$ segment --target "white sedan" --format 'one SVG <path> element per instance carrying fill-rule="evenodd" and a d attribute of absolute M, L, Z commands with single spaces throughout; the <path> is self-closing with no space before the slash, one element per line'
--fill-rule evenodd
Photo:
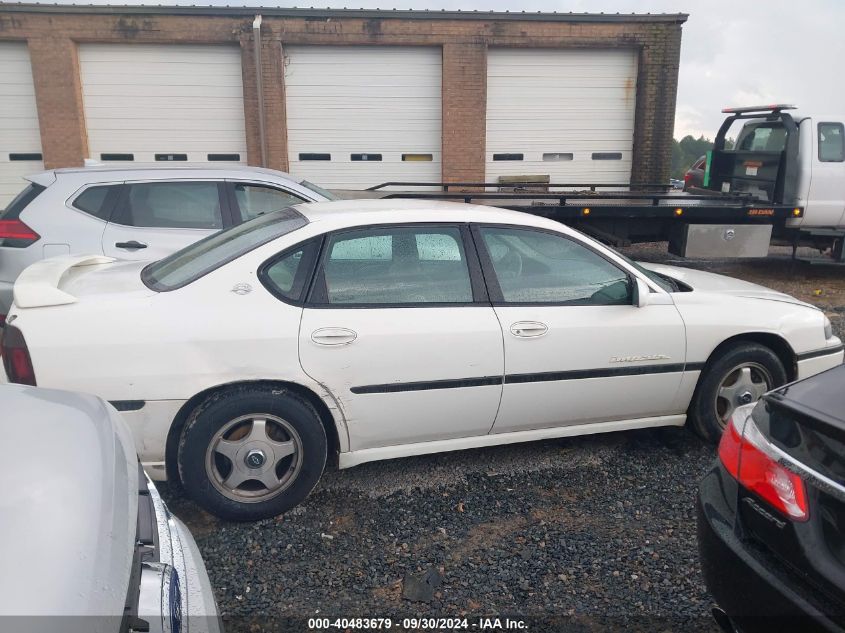
<path fill-rule="evenodd" d="M 212 236 L 154 264 L 123 262 L 97 256 L 68 256 L 34 264 L 20 276 L 3 344 L 3 359 L 11 381 L 95 393 L 121 409 L 134 432 L 145 466 L 155 478 L 175 477 L 201 506 L 222 517 L 244 520 L 273 516 L 293 507 L 313 489 L 331 456 L 344 468 L 374 460 L 566 436 L 688 423 L 705 438 L 716 441 L 734 409 L 782 383 L 811 375 L 843 362 L 843 346 L 822 312 L 787 295 L 727 277 L 664 266 L 643 267 L 578 232 L 545 218 L 480 206 L 422 201 L 360 200 L 303 205 L 272 212 Z"/>

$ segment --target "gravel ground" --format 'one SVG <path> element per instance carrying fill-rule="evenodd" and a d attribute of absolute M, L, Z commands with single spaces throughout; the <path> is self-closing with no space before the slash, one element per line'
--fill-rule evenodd
<path fill-rule="evenodd" d="M 278 519 L 251 524 L 223 523 L 199 510 L 173 486 L 160 486 L 170 508 L 190 526 L 203 553 L 228 630 L 306 630 L 306 617 L 329 617 L 455 617 L 493 616 L 526 618 L 531 631 L 647 630 L 652 631 L 719 631 L 708 615 L 711 604 L 700 575 L 695 539 L 694 498 L 696 483 L 712 463 L 714 452 L 685 429 L 666 428 L 500 447 L 368 464 L 343 472 L 327 472 L 317 489 L 300 507 Z M 845 331 L 845 269 L 792 263 L 776 248 L 768 260 L 679 263 L 665 253 L 665 245 L 642 245 L 624 250 L 634 258 L 703 268 L 777 288 L 824 308 L 841 337 Z M 427 573 L 440 580 L 429 601 L 413 601 L 404 596 Z"/>

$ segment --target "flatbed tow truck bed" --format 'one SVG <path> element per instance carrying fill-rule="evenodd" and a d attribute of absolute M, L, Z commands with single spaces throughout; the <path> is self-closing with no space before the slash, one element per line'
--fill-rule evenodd
<path fill-rule="evenodd" d="M 721 194 L 711 191 L 673 192 L 668 185 L 657 184 L 537 183 L 526 182 L 492 183 L 455 183 L 387 182 L 360 192 L 342 192 L 349 197 L 397 198 L 443 200 L 488 205 L 511 209 L 549 218 L 574 227 L 612 245 L 623 246 L 638 242 L 670 241 L 670 249 L 683 249 L 690 226 L 706 225 L 715 228 L 724 227 L 724 239 L 733 239 L 744 226 L 781 225 L 789 218 L 802 217 L 803 208 L 763 202 L 748 194 Z"/>

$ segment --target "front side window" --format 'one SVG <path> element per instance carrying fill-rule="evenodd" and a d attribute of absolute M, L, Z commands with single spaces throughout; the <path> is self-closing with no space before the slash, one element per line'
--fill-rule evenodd
<path fill-rule="evenodd" d="M 818 138 L 819 160 L 823 162 L 841 162 L 845 161 L 845 130 L 842 123 L 818 123 Z"/>
<path fill-rule="evenodd" d="M 211 235 L 159 261 L 152 263 L 142 270 L 142 280 L 150 288 L 157 291 L 168 291 L 182 287 L 257 248 L 308 224 L 307 220 L 294 209 L 289 208 L 261 216 L 253 220 Z"/>
<path fill-rule="evenodd" d="M 314 298 L 316 303 L 348 305 L 454 304 L 473 302 L 473 297 L 469 271 L 460 230 L 456 227 L 404 228 L 363 229 L 332 235 L 327 242 L 326 254 Z"/>
<path fill-rule="evenodd" d="M 126 226 L 160 228 L 221 229 L 223 224 L 217 183 L 208 181 L 201 182 L 169 182 L 135 183 L 125 185 L 127 190 L 119 205 L 113 221 Z"/>
<path fill-rule="evenodd" d="M 241 183 L 234 183 L 235 198 L 243 220 L 249 220 L 272 211 L 286 208 L 307 201 L 302 197 L 286 191 L 266 186 Z"/>
<path fill-rule="evenodd" d="M 563 236 L 527 229 L 483 227 L 480 231 L 501 290 L 501 299 L 504 303 L 531 304 L 618 305 L 632 303 L 632 289 L 627 273 L 586 247 Z"/>

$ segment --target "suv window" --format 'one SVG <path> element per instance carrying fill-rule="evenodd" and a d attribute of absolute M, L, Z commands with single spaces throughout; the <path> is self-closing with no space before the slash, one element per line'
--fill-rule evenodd
<path fill-rule="evenodd" d="M 100 219 L 108 222 L 121 185 L 103 185 L 90 187 L 83 191 L 72 203 L 73 207 Z"/>
<path fill-rule="evenodd" d="M 543 303 L 589 305 L 610 305 L 631 304 L 633 295 L 628 274 L 587 247 L 563 236 L 527 229 L 485 227 L 480 230 L 501 289 L 501 300 L 507 303 Z"/>
<path fill-rule="evenodd" d="M 296 205 L 307 201 L 302 197 L 286 191 L 266 186 L 241 183 L 234 183 L 234 189 L 235 199 L 239 208 L 244 221 L 248 220 L 263 214 Z"/>
<path fill-rule="evenodd" d="M 142 281 L 150 288 L 157 291 L 169 291 L 185 286 L 207 274 L 257 248 L 308 224 L 306 218 L 292 208 L 270 213 L 250 221 L 213 234 L 159 261 L 152 263 L 142 270 Z"/>
<path fill-rule="evenodd" d="M 209 181 L 201 182 L 169 182 L 135 183 L 127 184 L 113 221 L 120 224 L 139 227 L 207 229 L 221 229 L 223 224 L 217 183 Z"/>
<path fill-rule="evenodd" d="M 460 230 L 456 227 L 404 227 L 363 229 L 332 235 L 328 241 L 325 259 L 314 298 L 317 303 L 352 305 L 373 305 L 471 303 L 473 298 L 469 271 Z"/>
<path fill-rule="evenodd" d="M 841 162 L 845 161 L 845 130 L 842 123 L 818 123 L 818 144 L 819 160 L 823 162 Z"/>

